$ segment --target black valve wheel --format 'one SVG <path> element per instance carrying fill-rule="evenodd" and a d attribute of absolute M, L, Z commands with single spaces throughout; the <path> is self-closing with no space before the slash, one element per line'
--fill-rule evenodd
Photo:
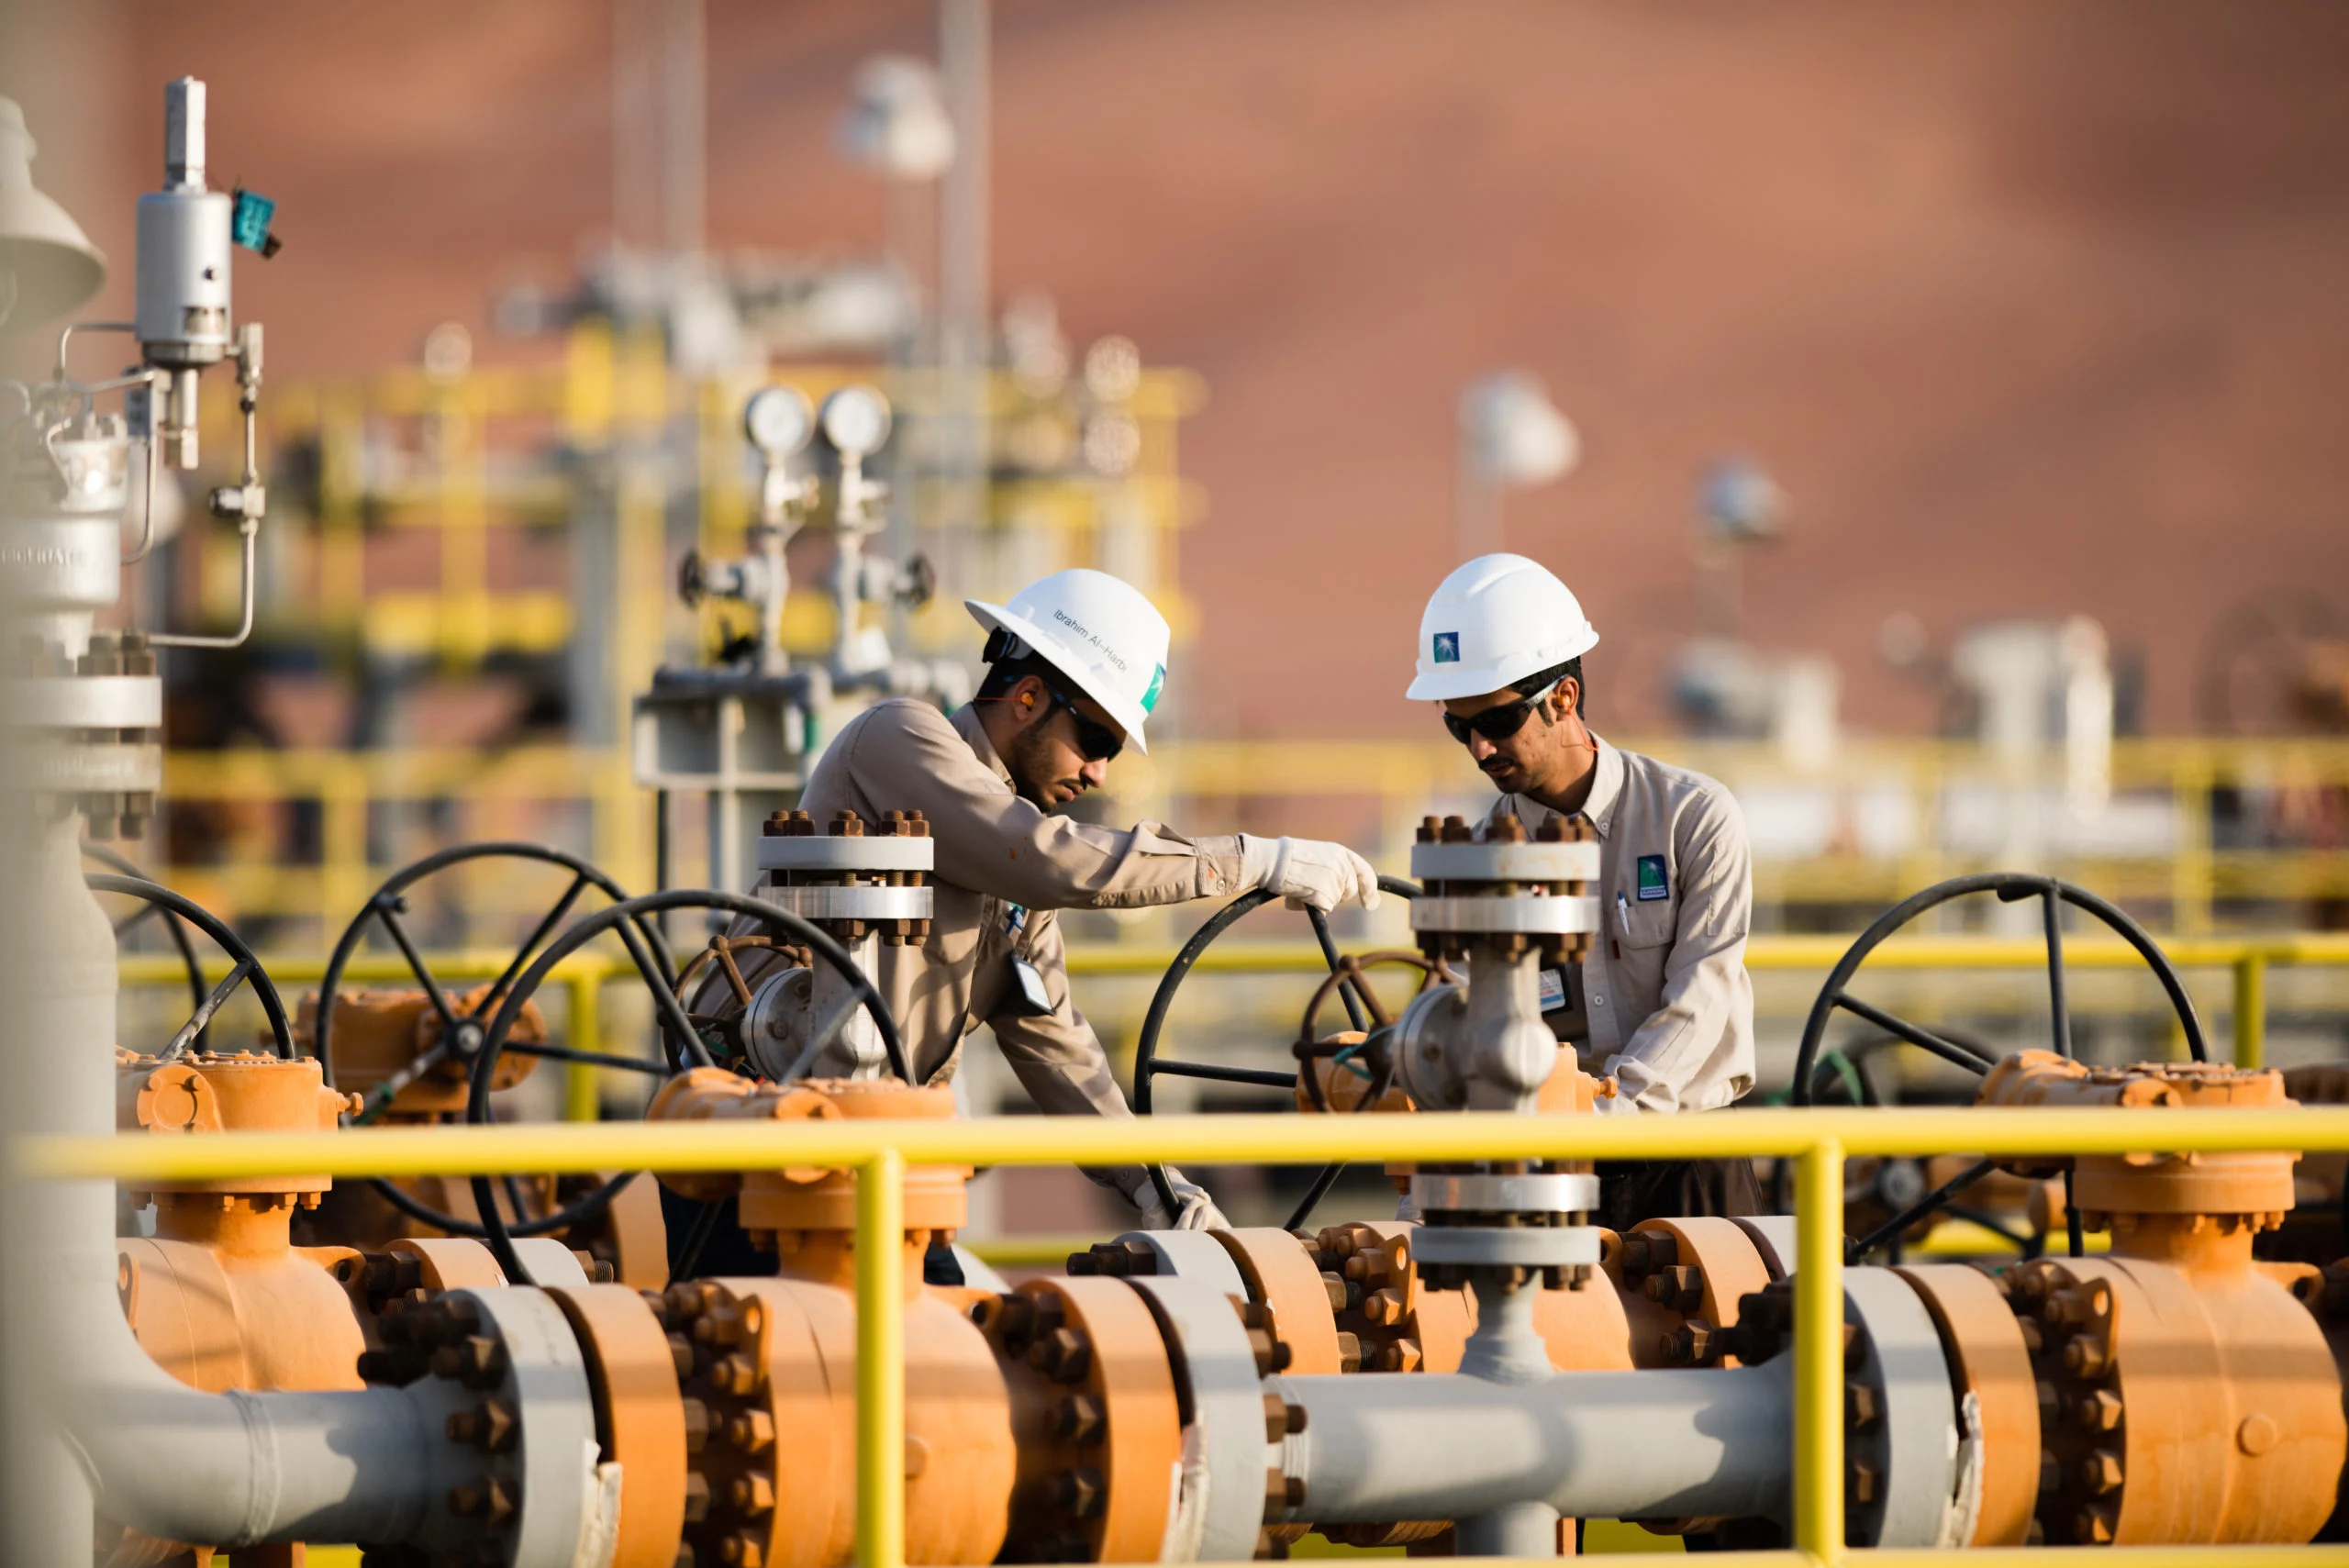
<path fill-rule="evenodd" d="M 344 972 L 371 925 L 379 924 L 399 951 L 427 998 L 440 1027 L 435 1043 L 372 1091 L 363 1108 L 347 1119 L 353 1126 L 372 1122 L 413 1083 L 451 1059 L 466 1062 L 479 1056 L 487 1038 L 486 1018 L 538 950 L 592 886 L 617 906 L 630 895 L 599 868 L 564 851 L 527 841 L 492 841 L 454 846 L 416 861 L 386 878 L 341 933 L 321 977 L 313 1040 L 327 1084 L 334 1084 L 333 1023 Z M 509 860 L 554 865 L 573 873 L 567 886 L 518 948 L 500 976 L 468 1007 L 463 992 L 452 993 L 433 974 L 404 922 L 408 889 L 451 866 L 478 860 Z M 629 922 L 618 934 L 647 984 L 660 990 L 674 983 L 674 964 L 656 925 L 640 920 Z M 480 1238 L 485 1233 L 478 1224 L 426 1205 L 386 1180 L 369 1180 L 379 1195 L 407 1217 L 450 1233 Z M 506 1048 L 518 1053 L 609 1066 L 645 1068 L 648 1062 L 551 1044 L 516 1042 Z M 507 1183 L 508 1199 L 523 1213 L 519 1183 Z"/>
<path fill-rule="evenodd" d="M 1160 1059 L 1157 1044 L 1176 992 L 1207 949 L 1246 915 L 1280 896 L 1260 888 L 1234 899 L 1200 926 L 1172 961 L 1151 1001 L 1137 1042 L 1134 1071 L 1134 1107 L 1138 1115 L 1152 1114 L 1152 1082 L 1161 1074 L 1295 1092 L 1296 1073 Z M 1364 1011 L 1358 972 L 1348 975 L 1322 911 L 1308 910 L 1312 929 L 1354 1029 L 1368 1033 L 1371 1021 Z M 1299 1229 L 1343 1170 L 1344 1162 L 1333 1162 L 1317 1177 L 1285 1228 Z M 1145 1167 L 1163 1207 L 1171 1215 L 1179 1207 L 1163 1165 Z M 1379 891 L 1408 899 L 1420 895 L 1420 885 L 1403 878 L 1380 875 Z"/>
<path fill-rule="evenodd" d="M 607 931 L 634 929 L 672 910 L 694 908 L 748 917 L 768 928 L 769 945 L 797 946 L 838 971 L 854 990 L 875 1026 L 892 1071 L 904 1082 L 914 1082 L 901 1037 L 885 1002 L 849 952 L 818 926 L 752 896 L 711 890 L 675 890 L 621 901 L 575 922 L 550 945 L 506 990 L 472 1065 L 466 1119 L 473 1123 L 492 1122 L 491 1096 L 498 1061 L 506 1051 L 541 1050 L 507 1041 L 523 1008 L 562 959 Z M 472 1178 L 482 1222 L 457 1230 L 486 1241 L 511 1284 L 534 1284 L 512 1246 L 513 1237 L 545 1235 L 567 1229 L 598 1212 L 640 1173 L 624 1172 L 573 1201 L 546 1215 L 522 1220 L 509 1227 L 499 1213 L 489 1177 Z M 682 981 L 673 974 L 658 981 L 648 975 L 664 1051 L 662 1062 L 567 1051 L 564 1058 L 667 1076 L 694 1067 L 715 1064 L 700 1025 L 687 1013 L 678 993 Z M 720 937 L 721 968 L 731 969 L 730 953 L 751 944 L 746 937 Z"/>
<path fill-rule="evenodd" d="M 1963 1069 L 1986 1076 L 2000 1059 L 1993 1051 L 1976 1042 L 1932 1031 L 1867 1003 L 1850 993 L 1850 983 L 1865 960 L 1887 938 L 1928 910 L 1961 896 L 1988 892 L 2008 904 L 2036 897 L 2042 905 L 2046 951 L 2054 1051 L 2068 1059 L 2074 1055 L 2060 913 L 2066 903 L 2094 917 L 2138 951 L 2159 981 L 2177 1018 L 2193 1061 L 2208 1061 L 2207 1044 L 2198 1013 L 2176 969 L 2147 931 L 2117 906 L 2087 890 L 2053 877 L 2000 872 L 1954 878 L 1912 895 L 1876 919 L 1839 960 L 1813 1004 L 1798 1050 L 1789 1097 L 1796 1106 L 1815 1104 L 1814 1076 L 1828 1023 L 1838 1009 L 1853 1014 L 1886 1033 Z M 1902 1235 L 1914 1223 L 1954 1204 L 1957 1195 L 1998 1168 L 1986 1159 L 1914 1204 L 1847 1249 L 1855 1258 Z M 2067 1202 L 2072 1255 L 2083 1251 L 2079 1215 Z"/>
<path fill-rule="evenodd" d="M 141 898 L 135 912 L 111 924 L 118 945 L 150 919 L 160 916 L 171 941 L 181 959 L 190 993 L 192 1007 L 202 1009 L 209 991 L 203 964 L 184 919 L 168 907 Z M 80 846 L 82 855 L 105 866 L 110 872 L 152 884 L 154 878 L 129 858 L 106 845 L 86 840 Z M 209 1027 L 199 1029 L 193 1039 L 194 1049 L 206 1049 Z"/>
<path fill-rule="evenodd" d="M 197 998 L 194 1011 L 158 1056 L 162 1062 L 179 1059 L 201 1038 L 212 1018 L 240 985 L 250 983 L 268 1022 L 273 1051 L 281 1058 L 292 1061 L 297 1054 L 280 995 L 254 951 L 224 922 L 185 896 L 139 876 L 93 873 L 84 877 L 92 891 L 136 898 L 205 934 L 234 962 L 228 974 L 217 984 L 204 990 L 202 967 L 193 960 Z M 137 922 L 134 916 L 117 928 L 118 931 Z"/>

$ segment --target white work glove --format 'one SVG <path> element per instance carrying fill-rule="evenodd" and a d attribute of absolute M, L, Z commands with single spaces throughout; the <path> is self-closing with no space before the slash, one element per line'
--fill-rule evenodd
<path fill-rule="evenodd" d="M 1161 1201 L 1156 1186 L 1146 1175 L 1127 1195 L 1141 1214 L 1142 1229 L 1154 1230 L 1230 1229 L 1231 1225 L 1205 1189 L 1186 1180 L 1176 1168 L 1168 1165 L 1164 1170 L 1178 1207 L 1171 1216 Z"/>
<path fill-rule="evenodd" d="M 1380 901 L 1376 872 L 1364 857 L 1336 842 L 1284 837 L 1276 840 L 1243 834 L 1241 877 L 1246 885 L 1281 894 L 1291 909 L 1315 908 L 1326 913 L 1351 900 L 1359 900 L 1364 910 L 1375 910 Z"/>

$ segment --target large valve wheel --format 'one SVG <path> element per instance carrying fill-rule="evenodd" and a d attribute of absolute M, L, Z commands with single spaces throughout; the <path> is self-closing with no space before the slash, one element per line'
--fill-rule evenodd
<path fill-rule="evenodd" d="M 141 898 L 135 912 L 111 924 L 117 945 L 147 921 L 160 915 L 171 943 L 180 956 L 190 992 L 192 1007 L 202 1009 L 209 991 L 203 964 L 183 918 L 163 905 Z M 151 884 L 155 880 L 129 858 L 106 845 L 86 840 L 80 846 L 83 858 L 97 862 L 111 873 Z M 205 1049 L 209 1028 L 199 1029 L 192 1041 L 197 1050 Z"/>
<path fill-rule="evenodd" d="M 162 911 L 175 922 L 185 921 L 212 940 L 233 961 L 230 971 L 218 984 L 205 991 L 201 964 L 194 966 L 197 999 L 194 1011 L 158 1056 L 162 1061 L 176 1060 L 202 1037 L 212 1018 L 240 985 L 250 983 L 266 1018 L 273 1049 L 278 1057 L 290 1060 L 298 1055 L 279 993 L 254 952 L 228 925 L 187 897 L 139 876 L 92 873 L 84 878 L 92 891 L 129 896 Z M 134 915 L 116 929 L 119 931 L 136 924 L 139 917 Z"/>
<path fill-rule="evenodd" d="M 423 992 L 439 1028 L 432 1044 L 376 1086 L 350 1122 L 360 1126 L 373 1120 L 410 1085 L 448 1061 L 468 1063 L 480 1055 L 487 1038 L 486 1018 L 507 994 L 533 954 L 564 920 L 585 891 L 594 887 L 618 906 L 630 895 L 598 867 L 557 848 L 522 841 L 486 841 L 451 847 L 417 860 L 387 877 L 344 929 L 320 978 L 313 1044 L 328 1084 L 336 1084 L 333 1029 L 344 972 L 371 925 L 380 925 L 400 952 Z M 552 864 L 573 873 L 568 885 L 518 948 L 498 978 L 479 993 L 452 993 L 432 973 L 402 918 L 408 913 L 408 890 L 451 866 L 488 858 Z M 674 983 L 674 964 L 656 926 L 638 919 L 622 926 L 619 937 L 647 984 L 661 992 Z M 374 1191 L 406 1216 L 451 1234 L 481 1238 L 486 1234 L 477 1223 L 427 1205 L 386 1180 L 370 1179 Z M 506 1049 L 523 1054 L 628 1069 L 649 1067 L 639 1060 L 546 1043 L 515 1041 Z M 523 1208 L 518 1182 L 507 1182 L 507 1195 L 520 1216 Z"/>
<path fill-rule="evenodd" d="M 839 971 L 874 1021 L 892 1071 L 904 1082 L 913 1082 L 902 1040 L 885 1004 L 849 951 L 818 926 L 756 897 L 711 890 L 677 890 L 624 900 L 573 923 L 507 988 L 472 1064 L 466 1120 L 489 1123 L 497 1062 L 506 1051 L 543 1050 L 509 1040 L 523 1009 L 560 962 L 606 931 L 626 931 L 674 909 L 696 908 L 751 918 L 791 945 L 802 948 Z M 512 1239 L 562 1231 L 594 1216 L 640 1173 L 624 1172 L 550 1214 L 508 1226 L 499 1213 L 489 1177 L 472 1178 L 482 1222 L 463 1231 L 484 1240 L 512 1284 L 534 1284 L 512 1245 Z M 564 1052 L 566 1058 L 663 1075 L 715 1062 L 704 1033 L 710 1022 L 688 1014 L 680 995 L 700 955 L 684 975 L 647 982 L 653 993 L 664 1055 L 661 1062 L 593 1053 Z M 711 940 L 722 970 L 732 971 L 730 953 L 749 944 L 749 938 L 717 936 Z"/>
<path fill-rule="evenodd" d="M 1152 1081 L 1161 1074 L 1295 1092 L 1297 1073 L 1161 1059 L 1156 1047 L 1176 992 L 1207 949 L 1241 918 L 1279 895 L 1260 888 L 1237 897 L 1200 926 L 1172 961 L 1149 1005 L 1137 1043 L 1134 1071 L 1134 1104 L 1137 1114 L 1152 1114 Z M 1364 1012 L 1366 987 L 1356 964 L 1351 972 L 1338 951 L 1325 916 L 1319 910 L 1308 910 L 1312 928 L 1332 977 L 1315 999 L 1316 1009 L 1332 988 L 1341 995 L 1354 1029 L 1369 1034 L 1373 1021 Z M 1333 1162 L 1317 1177 L 1285 1228 L 1299 1229 L 1343 1170 L 1344 1162 Z M 1163 1165 L 1146 1167 L 1161 1203 L 1171 1214 L 1178 1207 Z M 1409 899 L 1420 895 L 1420 885 L 1403 878 L 1380 875 L 1379 891 Z M 1379 1096 L 1369 1095 L 1356 1108 L 1365 1108 Z"/>
<path fill-rule="evenodd" d="M 1865 960 L 1886 939 L 1926 911 L 1956 898 L 1987 891 L 2008 904 L 2033 897 L 2041 901 L 2047 958 L 2053 1051 L 2067 1059 L 2074 1055 L 2061 924 L 2061 909 L 2066 903 L 2097 917 L 2144 958 L 2172 1005 L 2194 1061 L 2208 1061 L 2207 1043 L 2197 1011 L 2176 968 L 2151 936 L 2123 911 L 2091 892 L 2053 877 L 2003 872 L 1953 878 L 1913 895 L 1879 917 L 1839 960 L 1813 1004 L 1798 1050 L 1790 1096 L 1794 1105 L 1814 1104 L 1821 1041 L 1833 1014 L 1840 1008 L 1888 1035 L 1978 1075 L 1987 1075 L 2000 1059 L 1994 1051 L 1975 1042 L 1931 1030 L 1852 995 L 1849 984 Z M 1914 1223 L 1952 1206 L 1957 1195 L 1998 1168 L 1986 1159 L 1933 1190 L 1847 1248 L 1855 1258 L 1905 1233 Z M 2082 1250 L 2079 1216 L 2067 1202 L 2070 1250 L 2076 1256 Z"/>

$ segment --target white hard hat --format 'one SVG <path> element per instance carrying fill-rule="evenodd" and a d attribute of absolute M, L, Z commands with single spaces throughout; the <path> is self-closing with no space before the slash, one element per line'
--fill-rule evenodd
<path fill-rule="evenodd" d="M 1099 571 L 1079 568 L 1059 572 L 1024 588 L 1003 606 L 966 599 L 965 606 L 982 626 L 1008 633 L 1068 677 L 1120 727 L 1137 751 L 1147 754 L 1142 728 L 1161 695 L 1171 638 L 1167 622 L 1144 595 L 1124 581 Z"/>
<path fill-rule="evenodd" d="M 1483 695 L 1580 656 L 1599 640 L 1575 597 L 1557 577 L 1536 562 L 1510 553 L 1482 555 L 1451 573 L 1431 596 L 1421 617 L 1416 677 L 1406 693 L 1408 699 L 1439 701 Z"/>

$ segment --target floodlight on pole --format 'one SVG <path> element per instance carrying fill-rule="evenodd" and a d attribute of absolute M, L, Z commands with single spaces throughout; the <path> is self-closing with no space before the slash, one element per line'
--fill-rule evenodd
<path fill-rule="evenodd" d="M 106 260 L 61 206 L 34 186 L 30 168 L 36 149 L 18 104 L 0 96 L 0 328 L 32 327 L 71 313 L 96 293 L 106 274 Z"/>
<path fill-rule="evenodd" d="M 1490 373 L 1467 384 L 1457 403 L 1455 528 L 1461 559 L 1469 559 L 1502 549 L 1502 501 L 1506 492 L 1553 483 L 1572 471 L 1580 458 L 1580 439 L 1575 427 L 1551 400 L 1542 381 L 1530 372 L 1518 370 Z"/>
<path fill-rule="evenodd" d="M 1698 536 L 1695 553 L 1698 569 L 1699 623 L 1709 635 L 1733 641 L 1742 635 L 1742 562 L 1748 550 L 1777 539 L 1783 532 L 1788 503 L 1786 493 L 1759 464 L 1740 456 L 1713 462 L 1700 477 L 1697 500 Z"/>
<path fill-rule="evenodd" d="M 953 164 L 957 139 L 936 70 L 930 63 L 909 56 L 884 55 L 868 60 L 858 72 L 855 98 L 837 126 L 837 141 L 844 157 L 893 181 L 925 182 L 939 178 Z"/>

